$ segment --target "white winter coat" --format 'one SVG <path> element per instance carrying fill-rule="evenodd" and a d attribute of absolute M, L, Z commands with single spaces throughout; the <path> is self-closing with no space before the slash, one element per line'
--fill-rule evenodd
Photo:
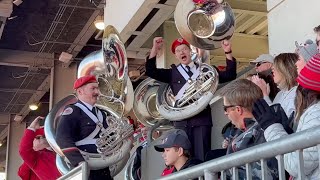
<path fill-rule="evenodd" d="M 316 146 L 314 146 L 303 150 L 304 166 L 305 173 L 308 180 L 320 180 L 319 157 L 318 150 Z M 313 105 L 306 109 L 306 110 L 302 115 L 298 123 L 297 132 L 305 130 L 313 127 L 320 126 L 320 102 Z M 265 131 L 264 134 L 266 141 L 270 141 L 284 137 L 288 135 L 281 124 L 278 123 L 270 125 Z M 284 155 L 284 159 L 285 169 L 294 177 L 298 177 L 298 153 L 292 152 Z"/>

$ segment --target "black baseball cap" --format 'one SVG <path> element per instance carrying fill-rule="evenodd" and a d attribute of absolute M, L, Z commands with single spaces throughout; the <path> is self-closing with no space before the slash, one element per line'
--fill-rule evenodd
<path fill-rule="evenodd" d="M 165 139 L 164 139 L 162 144 L 156 145 L 154 146 L 156 151 L 160 152 L 164 152 L 164 148 L 179 147 L 183 148 L 185 150 L 190 150 L 191 148 L 191 144 L 186 134 L 183 130 L 177 130 L 179 131 L 171 132 L 168 135 Z"/>

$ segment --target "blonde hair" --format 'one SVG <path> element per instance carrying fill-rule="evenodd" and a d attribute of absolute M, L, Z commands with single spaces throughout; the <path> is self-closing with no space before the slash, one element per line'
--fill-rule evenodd
<path fill-rule="evenodd" d="M 274 65 L 273 65 L 276 71 L 277 70 L 281 75 L 281 81 L 278 85 L 280 89 L 286 89 L 288 90 L 297 85 L 297 83 L 296 79 L 298 75 L 296 66 L 295 65 L 296 62 L 298 61 L 299 57 L 297 54 L 293 53 L 282 53 L 278 55 L 277 55 L 274 60 Z"/>

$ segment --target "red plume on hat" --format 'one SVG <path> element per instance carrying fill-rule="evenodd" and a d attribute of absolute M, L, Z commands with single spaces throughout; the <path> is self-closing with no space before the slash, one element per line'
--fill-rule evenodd
<path fill-rule="evenodd" d="M 93 75 L 86 75 L 88 76 L 84 76 L 77 79 L 74 83 L 74 84 L 73 88 L 76 89 L 77 89 L 82 86 L 89 83 L 97 83 L 97 80 L 95 76 Z"/>
<path fill-rule="evenodd" d="M 190 47 L 190 45 L 186 40 L 182 38 L 179 38 L 177 39 L 172 43 L 171 50 L 173 54 L 175 54 L 175 50 L 177 46 L 179 46 L 183 44 L 188 45 L 186 46 Z"/>

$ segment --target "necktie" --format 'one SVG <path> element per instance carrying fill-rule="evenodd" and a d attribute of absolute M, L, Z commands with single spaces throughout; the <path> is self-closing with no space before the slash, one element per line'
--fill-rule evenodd
<path fill-rule="evenodd" d="M 186 66 L 187 70 L 188 70 L 187 73 L 189 76 L 190 78 L 193 74 L 191 70 L 190 67 L 191 66 Z"/>
<path fill-rule="evenodd" d="M 94 107 L 92 108 L 92 112 L 96 117 L 97 115 L 97 111 L 96 107 Z"/>

